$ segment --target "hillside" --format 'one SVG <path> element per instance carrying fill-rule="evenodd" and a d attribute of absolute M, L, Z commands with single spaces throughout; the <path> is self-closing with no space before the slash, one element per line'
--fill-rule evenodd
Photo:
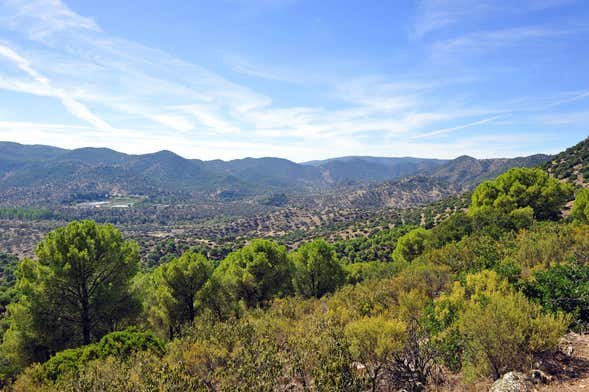
<path fill-rule="evenodd" d="M 425 174 L 430 177 L 443 181 L 465 190 L 469 190 L 473 187 L 486 180 L 494 178 L 513 167 L 533 167 L 541 165 L 550 159 L 550 156 L 542 154 L 538 154 L 526 157 L 518 157 L 510 159 L 478 159 L 467 156 L 461 156 Z"/>
<path fill-rule="evenodd" d="M 580 185 L 585 187 L 589 186 L 589 137 L 576 145 L 556 155 L 542 166 L 546 170 L 552 175 L 557 178 Z"/>
<path fill-rule="evenodd" d="M 349 203 L 358 208 L 404 208 L 431 203 L 448 197 L 448 196 L 470 191 L 477 185 L 486 180 L 494 178 L 511 168 L 518 167 L 536 167 L 549 160 L 551 156 L 540 154 L 527 157 L 488 159 L 479 160 L 468 156 L 461 156 L 429 171 L 424 171 L 421 175 L 394 181 L 388 181 L 376 186 L 350 194 Z"/>

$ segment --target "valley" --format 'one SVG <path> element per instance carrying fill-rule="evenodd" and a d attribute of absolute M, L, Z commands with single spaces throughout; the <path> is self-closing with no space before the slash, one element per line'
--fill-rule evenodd
<path fill-rule="evenodd" d="M 530 0 L 526 1 L 456 0 L 377 1 L 248 0 L 146 1 L 0 0 L 0 392 L 500 392 L 589 391 L 589 28 L 589 3 L 577 0 Z"/>
<path fill-rule="evenodd" d="M 130 339 L 145 346 L 139 351 L 155 362 L 194 352 L 195 348 L 174 346 L 189 339 L 204 339 L 203 351 L 216 349 L 225 330 L 241 341 L 245 326 L 289 318 L 299 326 L 280 332 L 270 328 L 270 341 L 259 335 L 268 329 L 253 327 L 254 338 L 263 340 L 255 350 L 269 356 L 294 348 L 272 348 L 277 337 L 287 333 L 289 340 L 313 323 L 304 312 L 308 308 L 324 323 L 339 320 L 326 331 L 346 333 L 329 344 L 347 342 L 346 355 L 355 355 L 370 366 L 387 363 L 386 373 L 367 376 L 349 369 L 325 370 L 332 376 L 345 374 L 360 392 L 370 385 L 381 392 L 391 385 L 412 386 L 417 378 L 437 390 L 467 390 L 473 386 L 466 369 L 458 371 L 452 357 L 459 356 L 486 377 L 476 378 L 485 389 L 511 368 L 522 370 L 533 357 L 547 360 L 537 371 L 563 378 L 563 385 L 572 385 L 572 373 L 560 369 L 573 360 L 554 351 L 558 337 L 568 328 L 586 325 L 585 305 L 565 318 L 539 312 L 539 304 L 550 310 L 550 305 L 538 290 L 549 290 L 543 274 L 566 274 L 566 282 L 580 280 L 582 294 L 569 294 L 577 301 L 584 301 L 588 242 L 584 198 L 589 184 L 585 180 L 589 143 L 588 139 L 554 157 L 539 154 L 524 158 L 480 160 L 464 156 L 450 161 L 419 162 L 425 166 L 400 177 L 387 171 L 391 177 L 367 180 L 344 178 L 346 170 L 307 187 L 269 184 L 252 174 L 246 190 L 237 191 L 226 184 L 214 190 L 187 190 L 182 185 L 167 179 L 167 194 L 132 193 L 133 185 L 120 178 L 108 178 L 108 186 L 95 182 L 91 193 L 83 186 L 91 181 L 83 172 L 93 159 L 77 157 L 81 168 L 76 177 L 51 177 L 33 203 L 12 203 L 9 194 L 28 187 L 0 188 L 0 241 L 2 273 L 0 277 L 0 330 L 4 335 L 3 351 L 10 353 L 15 328 L 32 328 L 10 315 L 28 286 L 14 286 L 17 279 L 49 279 L 35 273 L 26 278 L 15 273 L 49 252 L 65 252 L 74 261 L 91 253 L 70 253 L 77 242 L 67 236 L 70 229 L 84 245 L 81 235 L 104 232 L 90 242 L 126 240 L 138 272 L 129 287 L 142 298 L 142 309 L 132 314 L 145 314 L 144 331 L 130 329 L 105 335 L 104 339 Z M 499 370 L 484 367 L 452 346 L 454 329 L 469 321 L 477 334 L 459 331 L 466 344 L 474 344 L 480 334 L 482 314 L 471 320 L 468 312 L 459 313 L 460 321 L 446 321 L 448 304 L 481 279 L 485 295 L 508 304 L 488 317 L 515 317 L 521 311 L 530 325 L 513 327 L 530 329 L 551 351 L 545 353 L 530 342 L 518 343 L 525 357 L 501 354 L 489 362 Z M 62 347 L 77 347 L 51 356 L 44 354 L 40 368 L 16 375 L 10 367 L 0 367 L 3 383 L 16 379 L 14 389 L 76 382 L 74 368 L 87 373 L 87 364 L 107 365 L 93 347 L 107 343 L 85 336 L 76 343 L 54 343 Z M 375 357 L 366 328 L 376 328 L 390 338 L 396 321 L 408 335 L 401 338 L 405 348 L 391 357 Z M 190 270 L 196 279 L 204 273 L 197 300 L 190 300 L 188 314 L 173 303 L 184 297 L 160 297 L 160 287 L 183 291 L 193 280 L 174 286 Z M 245 374 L 254 389 L 261 388 L 259 383 L 281 384 L 277 374 L 296 384 L 300 376 L 287 376 L 290 366 L 298 366 L 286 358 L 271 360 L 281 367 L 269 375 Z M 169 365 L 183 380 L 159 381 L 160 385 L 198 383 L 182 365 Z M 214 372 L 210 381 L 224 390 L 235 382 L 232 376 Z M 306 271 L 301 259 L 318 260 L 331 270 Z M 321 292 L 319 286 L 307 286 L 305 274 L 333 285 Z M 127 358 L 133 367 L 137 357 L 106 350 L 109 361 Z M 498 329 L 491 339 L 507 346 L 510 331 Z M 424 361 L 421 369 L 407 373 L 404 368 L 406 361 Z M 320 381 L 318 362 L 301 373 Z M 459 300 L 474 311 L 480 306 L 474 296 Z M 214 325 L 214 338 L 189 328 L 206 328 L 207 323 Z M 534 324 L 541 319 L 556 335 L 547 335 Z M 136 381 L 143 389 L 148 382 L 142 370 L 138 370 Z M 307 337 L 296 348 L 305 354 L 311 347 Z M 271 167 L 262 166 L 257 175 L 276 176 Z M 246 355 L 229 343 L 228 354 L 213 355 Z M 80 357 L 68 365 L 63 364 L 70 352 Z M 286 297 L 275 287 L 276 279 L 288 290 Z M 418 335 L 435 336 L 442 341 L 419 340 Z M 360 160 L 374 170 L 374 159 L 365 157 Z M 380 314 L 383 310 L 396 312 L 393 320 Z M 443 326 L 423 328 L 425 319 Z M 568 300 L 557 308 L 571 312 Z M 270 285 L 255 287 L 277 274 Z M 34 317 L 59 317 L 57 307 L 47 316 Z M 465 283 L 455 280 L 460 274 L 467 274 Z M 521 291 L 510 289 L 512 279 Z M 562 260 L 578 260 L 559 267 Z M 246 162 L 250 169 L 262 163 Z M 295 171 L 305 177 L 307 168 Z M 507 315 L 513 305 L 520 310 Z M 189 365 L 202 370 L 201 362 Z M 498 203 L 502 196 L 513 201 Z M 310 162 L 311 168 L 325 163 Z M 154 170 L 145 168 L 144 177 Z M 59 328 L 68 325 L 57 320 Z M 167 317 L 157 309 L 166 309 Z"/>
<path fill-rule="evenodd" d="M 348 157 L 300 164 L 275 158 L 246 159 L 227 162 L 188 160 L 167 151 L 139 156 L 132 156 L 105 149 L 88 148 L 65 150 L 47 146 L 30 146 L 0 142 L 0 213 L 0 247 L 20 257 L 32 256 L 35 245 L 45 233 L 72 220 L 89 219 L 117 225 L 130 237 L 140 242 L 144 257 L 172 239 L 184 249 L 195 246 L 232 249 L 254 238 L 265 237 L 273 238 L 292 248 L 304 239 L 325 236 L 334 239 L 350 239 L 375 230 L 405 224 L 431 224 L 447 211 L 429 212 L 421 207 L 467 192 L 482 181 L 495 177 L 511 167 L 535 167 L 547 161 L 550 156 L 538 155 L 523 158 L 478 160 L 470 157 L 460 157 L 454 160 L 402 158 Z"/>

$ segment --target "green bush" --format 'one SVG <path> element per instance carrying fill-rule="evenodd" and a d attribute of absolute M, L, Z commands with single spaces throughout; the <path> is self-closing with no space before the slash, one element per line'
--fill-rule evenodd
<path fill-rule="evenodd" d="M 163 343 L 152 333 L 148 331 L 141 331 L 131 328 L 124 331 L 118 331 L 105 335 L 99 342 L 92 344 L 62 351 L 56 354 L 43 364 L 40 370 L 42 375 L 42 379 L 49 380 L 57 380 L 66 373 L 75 371 L 81 366 L 90 361 L 110 357 L 126 358 L 139 351 L 148 351 L 160 356 L 164 354 L 165 349 Z"/>
<path fill-rule="evenodd" d="M 393 252 L 392 257 L 394 261 L 399 263 L 404 262 L 410 262 L 422 254 L 425 250 L 429 240 L 431 239 L 431 231 L 423 228 L 417 228 L 400 237 L 397 242 L 397 246 Z"/>
<path fill-rule="evenodd" d="M 589 188 L 581 190 L 577 193 L 571 214 L 572 218 L 576 221 L 583 223 L 589 223 Z"/>
<path fill-rule="evenodd" d="M 504 295 L 497 293 L 491 293 L 482 301 L 468 301 L 458 320 L 458 328 L 464 341 L 465 352 L 463 360 L 467 375 L 474 376 L 492 376 L 496 379 L 506 372 L 515 369 L 522 370 L 528 368 L 532 361 L 532 354 L 555 350 L 559 340 L 566 330 L 567 322 L 565 318 L 561 316 L 554 317 L 542 314 L 540 307 L 529 303 L 521 293 L 511 293 Z"/>
<path fill-rule="evenodd" d="M 569 184 L 562 182 L 550 177 L 547 173 L 540 169 L 514 168 L 501 175 L 495 180 L 484 182 L 473 191 L 470 211 L 473 213 L 483 208 L 490 207 L 508 214 L 517 209 L 528 207 L 532 207 L 536 220 L 555 220 L 559 218 L 565 203 L 572 197 L 573 187 Z"/>
<path fill-rule="evenodd" d="M 572 315 L 573 326 L 580 328 L 589 325 L 589 265 L 568 264 L 566 265 L 558 265 L 544 271 L 539 271 L 535 272 L 532 278 L 525 282 L 524 287 L 524 291 L 527 296 L 541 304 L 548 311 L 555 313 L 560 311 L 566 312 Z"/>
<path fill-rule="evenodd" d="M 491 376 L 497 379 L 508 370 L 523 370 L 529 366 L 535 354 L 555 350 L 559 340 L 566 330 L 569 320 L 560 314 L 555 316 L 544 314 L 540 306 L 530 302 L 522 293 L 515 291 L 493 271 L 486 270 L 474 275 L 468 275 L 462 284 L 455 282 L 452 291 L 435 300 L 435 324 L 439 327 L 437 339 L 442 347 L 455 349 L 455 353 L 446 353 L 446 358 L 461 357 L 466 376 L 473 380 L 479 377 Z"/>
<path fill-rule="evenodd" d="M 375 279 L 384 279 L 392 277 L 400 271 L 403 267 L 397 263 L 385 262 L 358 262 L 360 263 L 349 264 L 344 266 L 347 283 L 354 284 L 362 282 L 366 280 Z"/>

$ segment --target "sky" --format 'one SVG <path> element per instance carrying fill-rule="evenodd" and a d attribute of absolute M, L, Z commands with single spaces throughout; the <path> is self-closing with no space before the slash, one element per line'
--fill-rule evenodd
<path fill-rule="evenodd" d="M 188 158 L 211 159 L 276 156 L 299 162 L 348 155 L 397 156 L 452 158 L 466 154 L 479 158 L 520 156 L 538 153 L 557 153 L 589 136 L 589 2 L 582 0 L 424 0 L 420 1 L 318 0 L 116 0 L 0 0 L 0 140 L 74 148 L 89 146 L 110 148 L 127 153 L 145 153 L 168 149 Z"/>

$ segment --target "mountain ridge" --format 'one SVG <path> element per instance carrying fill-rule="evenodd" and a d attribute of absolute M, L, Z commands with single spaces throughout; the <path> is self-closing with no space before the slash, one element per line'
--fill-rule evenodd
<path fill-rule="evenodd" d="M 351 156 L 299 163 L 282 158 L 270 157 L 227 160 L 213 160 L 187 159 L 167 149 L 147 154 L 127 154 L 103 147 L 86 147 L 69 150 L 50 146 L 36 145 L 26 145 L 10 142 L 0 142 L 0 202 L 14 203 L 20 190 L 32 200 L 59 204 L 72 199 L 72 195 L 101 193 L 112 194 L 139 194 L 156 197 L 161 194 L 174 194 L 184 199 L 213 199 L 223 195 L 241 198 L 280 192 L 300 194 L 306 194 L 338 189 L 348 192 L 358 188 L 385 186 L 413 176 L 426 176 L 440 190 L 444 182 L 450 184 L 449 192 L 471 185 L 482 179 L 487 179 L 513 166 L 536 166 L 545 162 L 550 158 L 546 155 L 537 155 L 529 157 L 489 159 L 483 160 L 465 156 L 450 160 L 407 157 L 385 157 Z M 397 190 L 391 193 L 377 189 L 376 193 L 398 195 Z M 419 191 L 425 190 L 423 181 L 417 181 Z M 13 195 L 7 200 L 7 193 Z"/>

